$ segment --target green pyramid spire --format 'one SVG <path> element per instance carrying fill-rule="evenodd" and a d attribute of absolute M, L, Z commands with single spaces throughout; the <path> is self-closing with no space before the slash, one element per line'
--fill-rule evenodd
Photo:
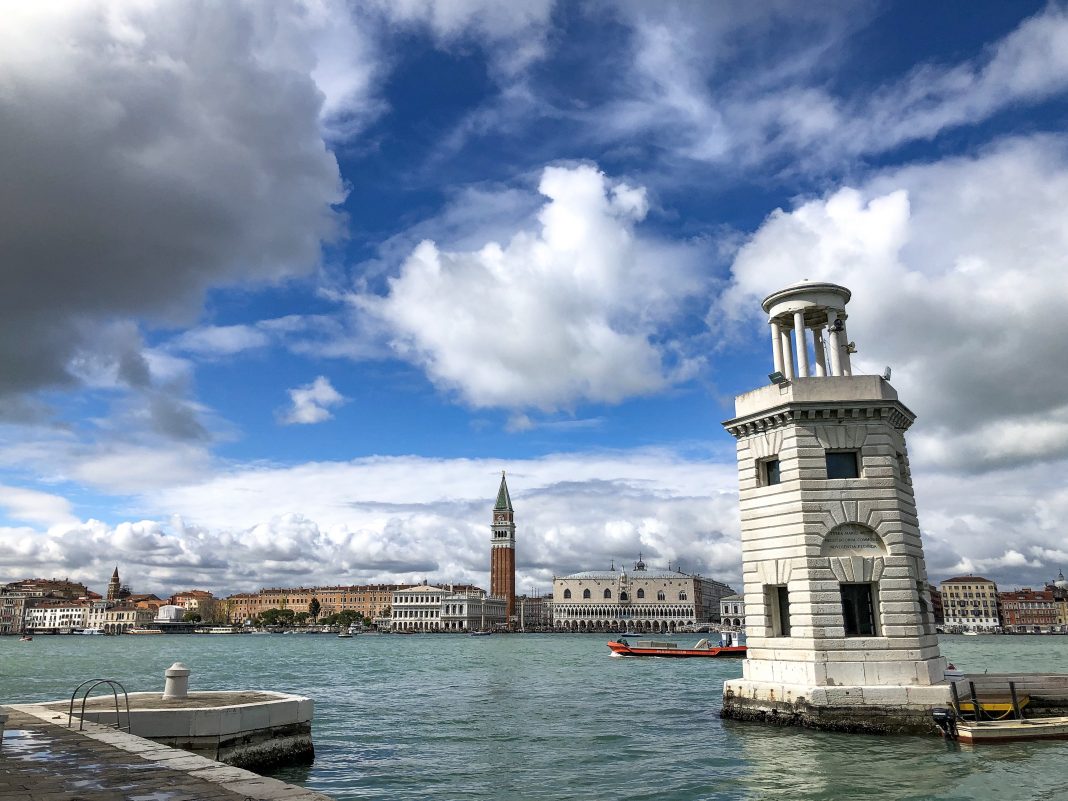
<path fill-rule="evenodd" d="M 502 470 L 502 478 L 494 510 L 499 510 L 514 511 L 512 505 L 505 477 L 505 472 Z"/>

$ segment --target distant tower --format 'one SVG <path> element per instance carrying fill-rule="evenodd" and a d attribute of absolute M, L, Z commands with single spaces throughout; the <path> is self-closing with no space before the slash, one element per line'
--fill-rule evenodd
<path fill-rule="evenodd" d="M 885 377 L 852 374 L 845 322 L 850 290 L 832 283 L 803 282 L 772 294 L 762 302 L 771 330 L 774 369 L 770 384 L 736 397 L 735 417 L 723 425 L 737 439 L 745 606 L 748 653 L 742 679 L 725 682 L 723 715 L 840 730 L 895 731 L 930 728 L 929 708 L 946 704 L 948 688 L 942 682 L 946 662 L 939 653 L 904 434 L 915 418 Z"/>
<path fill-rule="evenodd" d="M 106 600 L 112 601 L 114 600 L 118 600 L 120 593 L 120 580 L 117 566 L 116 566 L 107 587 L 106 596 Z"/>
<path fill-rule="evenodd" d="M 491 595 L 506 598 L 506 617 L 511 622 L 515 607 L 515 546 L 516 548 L 514 512 L 503 470 L 502 477 L 493 515 L 491 546 Z"/>

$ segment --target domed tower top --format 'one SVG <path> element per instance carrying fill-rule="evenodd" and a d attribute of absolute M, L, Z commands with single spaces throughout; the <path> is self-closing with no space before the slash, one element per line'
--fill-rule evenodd
<path fill-rule="evenodd" d="M 850 355 L 856 347 L 848 341 L 845 323 L 848 316 L 844 308 L 852 296 L 850 290 L 837 284 L 804 280 L 773 293 L 763 300 L 762 308 L 768 314 L 771 331 L 774 369 L 772 380 L 777 382 L 794 380 L 795 376 L 800 378 L 851 375 Z M 810 359 L 807 331 L 812 331 L 812 359 Z M 791 330 L 795 337 L 791 343 Z"/>

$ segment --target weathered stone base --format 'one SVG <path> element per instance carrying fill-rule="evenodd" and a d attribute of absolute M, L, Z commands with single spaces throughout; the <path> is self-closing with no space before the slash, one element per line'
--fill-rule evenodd
<path fill-rule="evenodd" d="M 282 765 L 307 764 L 315 760 L 310 723 L 303 723 L 271 727 L 224 737 L 214 736 L 186 737 L 146 737 L 154 742 L 187 751 L 232 766 L 260 772 Z"/>
<path fill-rule="evenodd" d="M 721 718 L 754 721 L 773 725 L 793 726 L 841 732 L 879 734 L 939 734 L 930 714 L 933 707 L 947 707 L 951 701 L 947 684 L 909 687 L 850 686 L 810 687 L 753 682 L 742 679 L 725 682 Z"/>

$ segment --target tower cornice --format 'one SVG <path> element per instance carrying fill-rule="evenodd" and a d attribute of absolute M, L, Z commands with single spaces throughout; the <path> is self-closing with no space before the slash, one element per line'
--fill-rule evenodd
<path fill-rule="evenodd" d="M 876 419 L 885 420 L 894 428 L 904 433 L 915 420 L 915 414 L 899 401 L 879 399 L 841 402 L 813 401 L 792 401 L 764 410 L 737 417 L 723 422 L 724 427 L 735 439 L 793 424 L 854 421 L 861 422 Z"/>

